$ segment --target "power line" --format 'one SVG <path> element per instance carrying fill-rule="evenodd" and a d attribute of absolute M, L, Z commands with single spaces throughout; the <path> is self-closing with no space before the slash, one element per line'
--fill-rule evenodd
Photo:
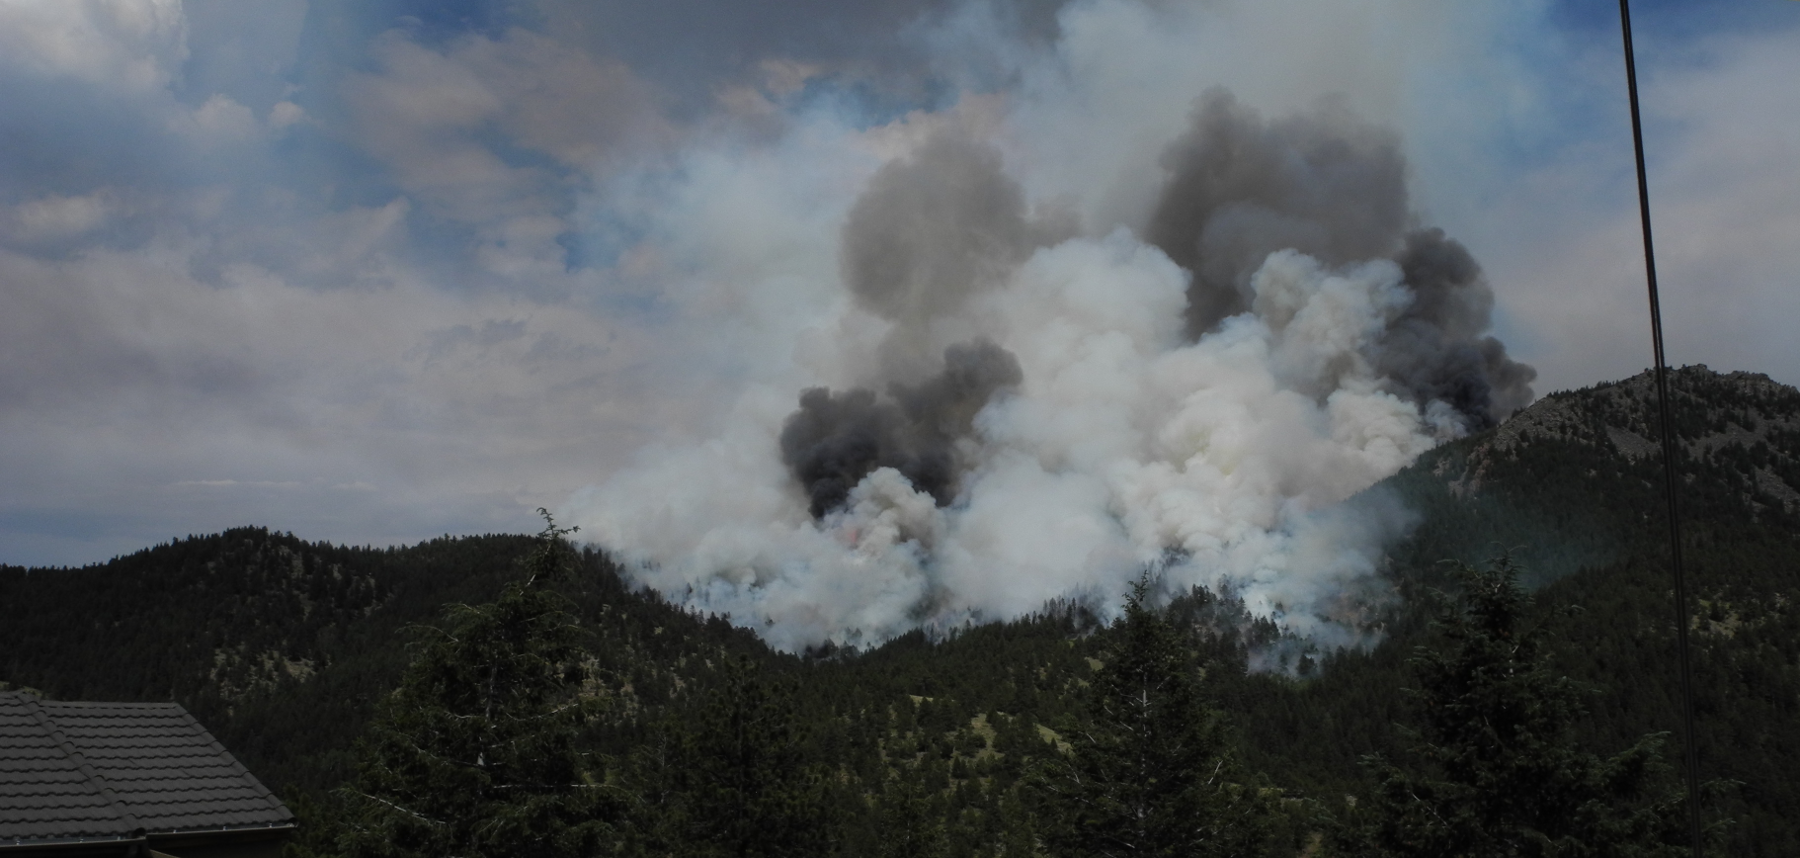
<path fill-rule="evenodd" d="M 1635 156 L 1654 355 L 1666 493 L 1671 562 L 1673 571 L 1683 724 L 1690 838 L 1694 858 L 1701 858 L 1702 850 L 1699 803 L 1700 797 L 1688 630 L 1688 604 L 1684 574 L 1676 472 L 1674 463 L 1675 449 L 1654 254 L 1650 209 L 1629 7 L 1629 0 L 1619 0 Z"/>

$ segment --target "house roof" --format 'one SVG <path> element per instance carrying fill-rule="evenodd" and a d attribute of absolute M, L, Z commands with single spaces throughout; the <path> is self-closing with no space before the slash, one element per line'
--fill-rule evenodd
<path fill-rule="evenodd" d="M 52 841 L 128 839 L 149 834 L 289 826 L 294 815 L 177 703 L 111 703 L 47 701 L 24 693 L 0 692 L 0 846 Z"/>

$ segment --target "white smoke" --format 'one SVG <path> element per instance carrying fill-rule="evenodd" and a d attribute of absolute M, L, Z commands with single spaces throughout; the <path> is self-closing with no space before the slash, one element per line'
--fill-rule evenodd
<path fill-rule="evenodd" d="M 1420 408 L 1385 391 L 1361 354 L 1410 299 L 1396 265 L 1383 259 L 1334 271 L 1295 251 L 1273 253 L 1253 278 L 1256 308 L 1193 343 L 1183 339 L 1185 274 L 1157 250 L 1121 230 L 1101 239 L 1076 238 L 1041 250 L 937 333 L 946 345 L 977 330 L 1015 352 L 1025 381 L 981 410 L 959 453 L 968 463 L 956 501 L 942 508 L 891 467 L 872 471 L 855 487 L 846 506 L 815 521 L 775 450 L 795 392 L 760 387 L 741 398 L 722 436 L 697 447 L 666 451 L 577 498 L 577 520 L 591 537 L 612 549 L 649 585 L 681 602 L 755 624 L 777 646 L 795 648 L 828 639 L 867 644 L 927 623 L 1017 616 L 1060 596 L 1091 594 L 1109 600 L 1146 566 L 1177 557 L 1162 573 L 1168 586 L 1232 584 L 1251 610 L 1328 644 L 1351 643 L 1366 633 L 1343 598 L 1373 585 L 1380 544 L 1401 518 L 1332 511 L 1332 505 L 1388 476 L 1457 428 L 1444 408 Z"/>
<path fill-rule="evenodd" d="M 1174 66 L 1192 51 L 1179 39 L 1160 40 L 1150 5 L 1098 1 L 1071 6 L 1050 60 L 1026 62 L 1016 102 L 980 96 L 864 130 L 831 116 L 806 116 L 776 147 L 745 158 L 732 149 L 693 157 L 687 183 L 664 200 L 644 258 L 676 259 L 682 310 L 701 318 L 692 348 L 704 364 L 730 352 L 739 389 L 710 439 L 668 443 L 573 499 L 567 517 L 647 585 L 687 607 L 728 614 L 786 650 L 828 641 L 868 646 L 912 629 L 1019 616 L 1069 596 L 1111 612 L 1131 579 L 1152 568 L 1171 592 L 1197 585 L 1233 591 L 1251 612 L 1326 647 L 1373 642 L 1372 613 L 1391 596 L 1379 573 L 1383 546 L 1409 525 L 1407 512 L 1378 498 L 1343 504 L 1440 442 L 1484 425 L 1530 397 L 1531 372 L 1485 336 L 1493 296 L 1468 252 L 1436 230 L 1417 230 L 1396 135 L 1357 121 L 1341 100 L 1271 124 L 1189 72 L 1152 81 L 1130 70 L 1151 61 L 1129 51 L 1087 55 L 1124 37 Z M 1174 259 L 1227 245 L 1243 261 L 1203 282 Z M 1218 321 L 1189 312 L 1197 294 L 1229 309 Z M 1112 155 L 1098 137 L 1108 127 L 1124 136 Z"/>

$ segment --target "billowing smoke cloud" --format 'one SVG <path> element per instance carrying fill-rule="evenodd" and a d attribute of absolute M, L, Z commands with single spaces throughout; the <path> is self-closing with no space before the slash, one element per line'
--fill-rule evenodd
<path fill-rule="evenodd" d="M 1482 428 L 1530 402 L 1534 369 L 1510 360 L 1499 340 L 1482 336 L 1489 327 L 1493 296 L 1475 261 L 1462 246 L 1435 229 L 1407 230 L 1410 218 L 1399 141 L 1392 133 L 1360 122 L 1340 105 L 1329 101 L 1311 113 L 1271 123 L 1217 88 L 1201 98 L 1191 128 L 1164 153 L 1163 165 L 1170 173 L 1144 237 L 1193 274 L 1186 310 L 1190 333 L 1199 336 L 1252 305 L 1251 279 L 1271 252 L 1291 248 L 1334 266 L 1374 258 L 1395 258 L 1415 299 L 1382 337 L 1371 355 L 1387 387 L 1417 403 L 1446 402 L 1477 428 Z"/>
<path fill-rule="evenodd" d="M 1494 297 L 1475 260 L 1464 247 L 1434 228 L 1409 232 L 1398 258 L 1405 280 L 1415 295 L 1412 305 L 1385 333 L 1374 355 L 1378 370 L 1396 388 L 1418 402 L 1444 401 L 1468 418 L 1474 428 L 1485 428 L 1530 403 L 1535 369 L 1509 359 L 1503 342 L 1487 335 Z"/>
<path fill-rule="evenodd" d="M 916 384 L 934 346 L 933 333 L 940 320 L 953 319 L 977 292 L 1001 283 L 1033 250 L 1074 232 L 1071 224 L 1031 219 L 1021 186 L 1004 172 L 1001 153 L 956 126 L 933 133 L 912 155 L 892 161 L 876 173 L 848 215 L 842 234 L 841 268 L 845 284 L 860 306 L 891 323 L 879 349 L 877 384 L 886 384 L 886 397 L 867 387 L 835 393 L 823 388 L 808 389 L 780 434 L 782 458 L 807 494 L 812 515 L 818 518 L 846 503 L 852 488 L 876 468 L 891 467 L 942 506 L 953 501 L 959 471 L 970 463 L 957 461 L 955 443 L 969 434 L 975 417 L 996 392 L 1018 385 L 1022 378 L 1017 358 L 984 336 L 944 348 L 938 374 Z"/>
<path fill-rule="evenodd" d="M 903 382 L 924 375 L 935 353 L 930 344 L 934 323 L 960 312 L 972 294 L 999 283 L 1034 250 L 1075 234 L 1072 216 L 1054 212 L 1034 220 L 1019 183 L 1004 173 L 1001 152 L 955 126 L 937 130 L 911 156 L 898 159 L 878 170 L 849 213 L 843 230 L 841 259 L 844 284 L 862 307 L 893 323 L 880 351 L 883 376 Z"/>
<path fill-rule="evenodd" d="M 809 496 L 811 514 L 817 518 L 845 503 L 852 488 L 878 467 L 894 468 L 917 489 L 930 495 L 942 506 L 953 499 L 959 467 L 953 445 L 971 431 L 974 418 L 996 392 L 1021 382 L 1019 363 L 1011 353 L 984 339 L 947 348 L 942 373 L 917 386 L 893 385 L 888 399 L 878 399 L 874 391 L 860 388 L 836 394 L 824 388 L 810 388 L 802 394 L 800 409 L 785 422 L 780 439 L 783 460 Z"/>
<path fill-rule="evenodd" d="M 1403 160 L 1394 134 L 1359 122 L 1340 106 L 1327 104 L 1314 112 L 1271 124 L 1223 90 L 1213 89 L 1199 101 L 1191 128 L 1165 152 L 1162 165 L 1170 173 L 1144 236 L 1194 275 L 1186 317 L 1194 335 L 1213 330 L 1221 321 L 1248 308 L 1251 299 L 1250 278 L 1270 252 L 1291 248 L 1333 265 L 1387 256 L 1395 250 L 1408 213 Z"/>
<path fill-rule="evenodd" d="M 1389 596 L 1380 576 L 1381 546 L 1408 525 L 1405 511 L 1362 492 L 1439 442 L 1480 427 L 1529 400 L 1530 369 L 1512 362 L 1487 332 L 1493 295 L 1468 251 L 1436 230 L 1410 228 L 1402 158 L 1394 135 L 1360 122 L 1338 105 L 1268 123 L 1221 91 L 1199 100 L 1192 127 L 1165 150 L 1166 183 L 1141 228 L 1088 233 L 1027 196 L 1001 152 L 961 122 L 923 133 L 870 177 L 845 215 L 837 249 L 842 307 L 807 348 L 839 357 L 830 382 L 751 388 L 710 443 L 661 451 L 576 500 L 583 529 L 620 554 L 645 582 L 697 608 L 728 612 L 786 648 L 828 639 L 865 644 L 920 626 L 1017 615 L 1071 594 L 1106 607 L 1140 571 L 1154 567 L 1167 587 L 1230 586 L 1253 611 L 1328 646 L 1372 641 L 1369 616 Z"/>

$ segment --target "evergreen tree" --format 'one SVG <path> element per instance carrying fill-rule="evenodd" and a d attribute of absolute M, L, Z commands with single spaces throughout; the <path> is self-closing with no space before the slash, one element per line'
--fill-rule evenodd
<path fill-rule="evenodd" d="M 941 798 L 916 767 L 903 765 L 889 778 L 876 798 L 875 806 L 881 837 L 875 853 L 876 858 L 943 858 L 949 854 L 950 845 Z"/>
<path fill-rule="evenodd" d="M 741 858 L 777 858 L 827 855 L 831 849 L 830 795 L 822 778 L 803 754 L 791 686 L 769 682 L 746 657 L 728 659 L 703 705 L 693 719 L 665 718 L 633 755 L 630 789 L 637 796 L 639 852 Z"/>
<path fill-rule="evenodd" d="M 539 510 L 547 523 L 525 565 L 526 578 L 507 584 L 496 602 L 477 606 L 455 605 L 446 611 L 442 627 L 423 628 L 417 654 L 363 742 L 358 778 L 342 792 L 349 814 L 339 844 L 349 855 L 385 858 L 404 856 L 548 856 L 593 854 L 613 837 L 608 820 L 618 813 L 600 772 L 577 751 L 576 738 L 601 703 L 582 691 L 588 676 L 580 643 L 582 631 L 566 609 L 566 600 L 544 587 L 564 570 L 569 549 L 547 511 Z"/>
<path fill-rule="evenodd" d="M 1221 716 L 1201 702 L 1196 681 L 1199 667 L 1175 628 L 1147 603 L 1150 582 L 1146 575 L 1134 583 L 1089 691 L 1087 720 L 1065 737 L 1072 747 L 1067 755 L 1053 755 L 1036 779 L 1047 806 L 1040 815 L 1051 854 L 1073 856 L 1247 856 L 1261 854 L 1271 808 L 1259 791 L 1245 784 L 1226 742 Z"/>
<path fill-rule="evenodd" d="M 1381 782 L 1374 799 L 1356 813 L 1339 846 L 1352 855 L 1582 858 L 1606 856 L 1683 856 L 1682 801 L 1657 753 L 1661 735 L 1647 735 L 1626 751 L 1604 759 L 1575 745 L 1571 730 L 1582 715 L 1581 690 L 1571 679 L 1554 675 L 1547 664 L 1542 629 L 1520 628 L 1529 600 L 1516 582 L 1515 566 L 1503 557 L 1485 570 L 1459 567 L 1463 590 L 1436 622 L 1446 645 L 1441 649 L 1420 648 L 1411 662 L 1420 686 L 1416 693 L 1423 722 L 1413 754 L 1420 766 L 1407 771 L 1377 757 L 1366 760 Z"/>
<path fill-rule="evenodd" d="M 997 854 L 1006 858 L 1031 858 L 1040 854 L 1038 843 L 1030 812 L 1016 787 L 1002 795 L 996 809 L 999 833 Z"/>
<path fill-rule="evenodd" d="M 628 796 L 626 854 L 637 856 L 683 854 L 686 850 L 686 833 L 691 827 L 687 820 L 688 807 L 687 794 L 691 787 L 693 765 L 697 755 L 693 734 L 674 713 L 664 711 L 631 746 L 624 758 L 620 773 L 624 793 Z"/>

